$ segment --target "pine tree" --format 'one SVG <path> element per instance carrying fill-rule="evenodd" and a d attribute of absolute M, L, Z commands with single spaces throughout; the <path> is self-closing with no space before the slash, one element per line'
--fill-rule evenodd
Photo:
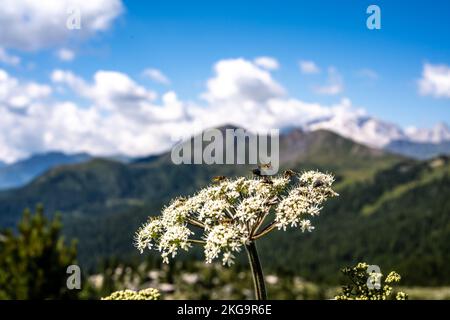
<path fill-rule="evenodd" d="M 7 230 L 0 232 L 0 299 L 61 299 L 76 298 L 79 290 L 69 290 L 66 285 L 67 278 L 71 275 L 66 273 L 68 265 L 76 264 L 76 244 L 73 240 L 69 247 L 60 234 L 62 225 L 60 216 L 56 215 L 53 219 L 47 219 L 41 206 L 37 206 L 35 214 L 25 209 L 22 220 L 18 224 L 17 231 Z"/>

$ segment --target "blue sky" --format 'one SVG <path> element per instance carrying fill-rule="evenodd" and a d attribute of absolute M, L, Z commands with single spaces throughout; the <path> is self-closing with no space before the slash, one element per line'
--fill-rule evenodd
<path fill-rule="evenodd" d="M 344 95 L 351 98 L 354 104 L 366 108 L 370 114 L 404 125 L 430 126 L 439 121 L 450 119 L 450 101 L 417 95 L 416 80 L 420 77 L 423 63 L 450 64 L 450 3 L 446 1 L 435 1 L 432 6 L 426 1 L 288 1 L 281 3 L 277 1 L 164 1 L 136 1 L 125 1 L 126 12 L 109 33 L 80 46 L 80 57 L 70 65 L 87 78 L 99 68 L 123 71 L 138 76 L 142 69 L 150 65 L 164 71 L 172 80 L 173 87 L 184 99 L 196 99 L 211 71 L 213 64 L 220 59 L 242 57 L 251 59 L 258 56 L 272 56 L 279 60 L 281 67 L 274 75 L 288 90 L 290 95 L 311 101 L 327 102 L 334 98 L 317 96 L 308 90 L 308 84 L 320 83 L 325 75 L 310 78 L 302 76 L 299 72 L 297 62 L 302 59 L 311 60 L 324 68 L 334 65 L 344 77 L 345 85 Z M 374 2 L 381 7 L 382 30 L 370 30 L 366 28 L 366 8 Z M 57 63 L 47 52 L 35 61 L 43 67 L 36 70 L 37 76 L 46 70 L 39 69 L 56 67 Z M 357 76 L 359 70 L 368 68 L 380 75 L 377 82 Z"/>
<path fill-rule="evenodd" d="M 207 80 L 214 76 L 214 65 L 220 60 L 242 58 L 249 61 L 264 55 L 278 60 L 279 68 L 270 71 L 273 80 L 282 85 L 288 97 L 322 105 L 333 105 L 345 98 L 350 99 L 353 107 L 365 109 L 368 114 L 404 126 L 431 127 L 437 122 L 450 120 L 450 94 L 445 93 L 448 85 L 444 76 L 441 92 L 434 88 L 421 95 L 418 84 L 426 65 L 449 67 L 450 60 L 450 1 L 401 1 L 174 1 L 135 1 L 125 1 L 105 28 L 74 38 L 60 38 L 30 49 L 0 38 L 0 46 L 9 54 L 20 58 L 20 64 L 0 63 L 0 68 L 19 81 L 32 81 L 53 86 L 50 79 L 55 69 L 68 70 L 89 83 L 98 70 L 113 70 L 125 74 L 136 82 L 161 96 L 168 91 L 174 91 L 179 99 L 185 102 L 202 103 L 200 95 L 205 92 Z M 381 9 L 381 30 L 369 30 L 366 26 L 366 8 L 371 4 L 377 4 Z M 71 100 L 86 108 L 86 95 L 66 91 L 62 94 L 53 88 L 52 99 Z M 158 69 L 171 80 L 169 85 L 158 84 L 142 74 L 146 68 Z M 318 88 L 325 86 L 330 79 L 330 67 L 338 79 L 340 88 L 336 94 L 320 94 Z M 299 68 L 299 61 L 311 61 L 321 70 L 319 74 L 303 74 Z M 72 61 L 60 61 L 55 52 L 64 46 L 74 53 Z"/>

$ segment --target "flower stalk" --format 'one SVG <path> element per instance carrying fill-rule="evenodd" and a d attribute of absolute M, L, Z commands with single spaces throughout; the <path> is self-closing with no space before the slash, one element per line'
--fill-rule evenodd
<path fill-rule="evenodd" d="M 262 267 L 260 262 L 255 241 L 251 241 L 245 245 L 253 278 L 254 287 L 255 293 L 255 300 L 267 300 L 267 295 Z"/>

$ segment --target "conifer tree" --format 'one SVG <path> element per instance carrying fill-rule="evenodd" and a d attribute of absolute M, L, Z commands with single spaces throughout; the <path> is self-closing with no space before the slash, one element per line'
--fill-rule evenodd
<path fill-rule="evenodd" d="M 48 219 L 44 214 L 43 207 L 38 206 L 34 215 L 29 210 L 25 210 L 22 219 L 18 224 L 16 231 L 6 230 L 0 232 L 0 299 L 57 299 L 76 298 L 79 290 L 69 290 L 66 285 L 67 278 L 71 275 L 66 273 L 68 265 L 76 264 L 76 244 L 73 240 L 69 247 L 61 235 L 61 219 L 58 214 L 52 219 Z"/>

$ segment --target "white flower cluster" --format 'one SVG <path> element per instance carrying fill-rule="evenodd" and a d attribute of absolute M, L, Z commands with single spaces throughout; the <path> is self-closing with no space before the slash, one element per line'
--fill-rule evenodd
<path fill-rule="evenodd" d="M 321 209 L 320 205 L 328 198 L 338 195 L 332 190 L 331 186 L 335 179 L 331 175 L 313 171 L 309 171 L 302 174 L 299 179 L 299 182 L 279 204 L 276 209 L 276 215 L 275 220 L 278 228 L 286 230 L 287 226 L 295 227 L 299 225 L 303 231 L 310 231 L 315 228 L 311 225 L 310 220 L 304 219 L 305 216 L 313 216 L 318 215 Z"/>
<path fill-rule="evenodd" d="M 217 258 L 222 250 L 224 251 L 222 259 L 223 264 L 231 265 L 233 262 L 234 256 L 231 251 L 239 252 L 242 244 L 246 242 L 248 238 L 248 236 L 245 230 L 241 228 L 239 224 L 234 223 L 232 224 L 219 224 L 213 227 L 206 235 L 205 254 L 206 263 L 211 263 L 213 259 Z"/>
<path fill-rule="evenodd" d="M 131 290 L 127 289 L 127 290 L 118 291 L 114 292 L 110 295 L 100 299 L 103 300 L 159 300 L 160 296 L 160 294 L 158 290 L 153 288 L 149 288 L 147 289 L 141 290 L 136 292 L 136 291 Z"/>
<path fill-rule="evenodd" d="M 261 237 L 270 232 L 275 228 L 284 229 L 289 226 L 298 226 L 303 231 L 312 231 L 314 228 L 309 220 L 303 217 L 317 215 L 321 209 L 320 205 L 328 198 L 337 195 L 331 188 L 334 178 L 330 175 L 312 171 L 301 174 L 287 174 L 275 177 L 260 177 L 229 179 L 225 179 L 219 183 L 206 187 L 190 198 L 177 198 L 167 207 L 163 210 L 161 216 L 151 219 L 139 229 L 135 237 L 136 247 L 142 252 L 146 248 L 160 251 L 164 262 L 168 262 L 170 257 L 174 257 L 179 249 L 188 250 L 193 242 L 204 245 L 205 259 L 208 264 L 221 255 L 223 264 L 231 265 L 235 257 L 232 252 L 239 252 L 244 245 Z M 201 230 L 202 234 L 197 235 L 197 229 Z"/>
<path fill-rule="evenodd" d="M 190 248 L 191 244 L 188 242 L 189 236 L 194 234 L 187 226 L 186 218 L 187 216 L 183 204 L 185 200 L 180 198 L 174 200 L 170 205 L 163 210 L 163 214 L 157 218 L 151 218 L 148 223 L 143 225 L 136 235 L 135 242 L 137 247 L 142 253 L 145 248 L 151 249 L 154 247 L 160 251 L 164 262 L 168 263 L 169 256 L 174 257 L 177 253 L 179 248 L 186 250 Z"/>

